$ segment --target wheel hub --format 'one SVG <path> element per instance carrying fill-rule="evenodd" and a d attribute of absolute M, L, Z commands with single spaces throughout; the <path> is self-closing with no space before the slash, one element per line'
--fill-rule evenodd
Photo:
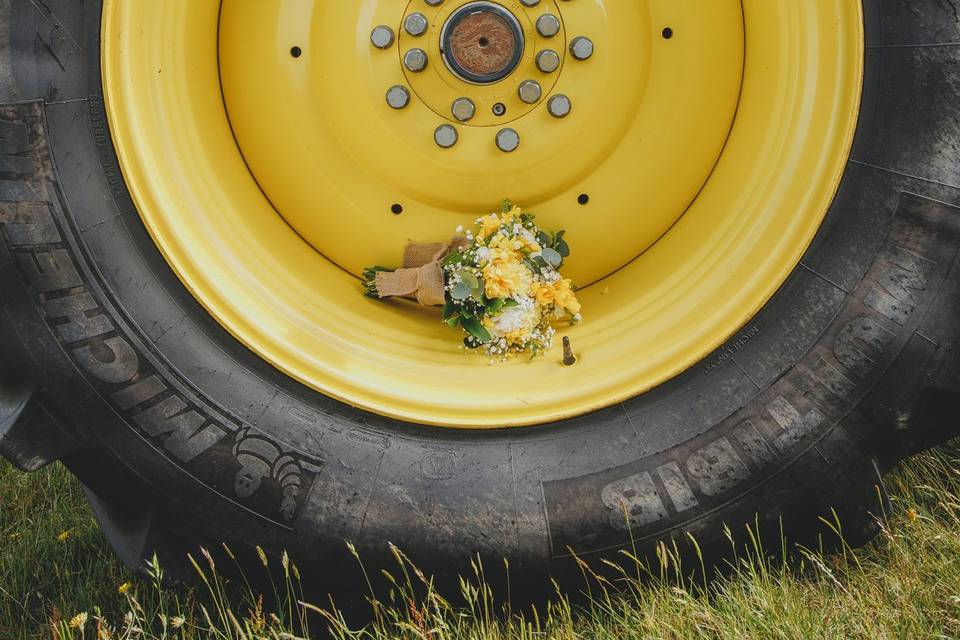
<path fill-rule="evenodd" d="M 491 2 L 473 2 L 462 7 L 447 19 L 441 33 L 441 50 L 445 63 L 456 76 L 468 82 L 478 84 L 490 84 L 498 82 L 509 76 L 519 64 L 524 50 L 524 35 L 520 23 L 514 14 L 502 7 Z"/>

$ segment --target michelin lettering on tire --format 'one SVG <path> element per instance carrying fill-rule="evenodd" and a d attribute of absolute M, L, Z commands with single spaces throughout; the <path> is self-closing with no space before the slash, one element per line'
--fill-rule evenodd
<path fill-rule="evenodd" d="M 152 446 L 180 468 L 215 491 L 283 527 L 290 527 L 301 511 L 324 461 L 284 446 L 212 404 L 166 369 L 162 360 L 135 345 L 141 343 L 90 278 L 76 258 L 78 238 L 72 234 L 62 213 L 64 207 L 46 140 L 42 103 L 34 102 L 0 107 L 0 136 L 16 142 L 16 150 L 2 159 L 9 170 L 3 176 L 0 229 L 16 268 L 55 339 L 92 387 Z M 233 484 L 226 484 L 223 474 L 215 474 L 213 461 L 234 465 Z M 114 191 L 123 191 L 121 181 Z"/>

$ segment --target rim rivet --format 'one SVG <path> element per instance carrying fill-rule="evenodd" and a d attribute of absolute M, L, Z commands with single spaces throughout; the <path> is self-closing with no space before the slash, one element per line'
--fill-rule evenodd
<path fill-rule="evenodd" d="M 438 6 L 442 4 L 444 0 L 425 0 L 426 4 L 433 7 Z"/>
<path fill-rule="evenodd" d="M 561 62 L 559 54 L 555 51 L 551 49 L 546 49 L 539 52 L 536 57 L 536 64 L 539 70 L 544 73 L 552 73 L 558 69 Z"/>
<path fill-rule="evenodd" d="M 371 35 L 371 41 L 374 46 L 379 49 L 387 49 L 393 44 L 395 36 L 393 30 L 387 26 L 383 25 L 379 25 L 372 30 Z"/>
<path fill-rule="evenodd" d="M 434 139 L 437 145 L 442 148 L 450 148 L 457 144 L 458 138 L 458 132 L 454 126 L 447 124 L 438 126 L 434 133 Z"/>
<path fill-rule="evenodd" d="M 556 36 L 559 33 L 561 26 L 560 20 L 555 16 L 551 14 L 544 14 L 537 19 L 536 23 L 536 27 L 539 34 L 544 37 L 549 38 Z"/>
<path fill-rule="evenodd" d="M 522 101 L 528 104 L 533 104 L 540 100 L 542 96 L 542 90 L 541 86 L 537 81 L 531 80 L 526 80 L 520 84 L 518 91 L 519 96 Z"/>
<path fill-rule="evenodd" d="M 467 98 L 463 97 L 455 100 L 452 105 L 451 110 L 453 117 L 460 122 L 466 122 L 472 119 L 476 112 L 476 108 L 474 102 Z"/>
<path fill-rule="evenodd" d="M 428 60 L 427 54 L 423 49 L 415 48 L 406 52 L 403 59 L 405 67 L 411 72 L 418 73 L 422 71 L 426 68 Z"/>
<path fill-rule="evenodd" d="M 549 99 L 547 104 L 548 112 L 553 116 L 557 118 L 564 118 L 572 111 L 572 102 L 568 96 L 562 94 L 558 94 L 553 96 Z"/>
<path fill-rule="evenodd" d="M 517 131 L 511 128 L 503 128 L 496 135 L 496 145 L 501 151 L 509 153 L 515 151 L 520 145 L 520 137 Z"/>
<path fill-rule="evenodd" d="M 409 35 L 416 37 L 422 36 L 426 32 L 429 25 L 428 21 L 425 15 L 419 12 L 415 12 L 407 16 L 404 21 L 404 28 Z"/>
<path fill-rule="evenodd" d="M 498 117 L 502 116 L 506 114 L 507 108 L 503 103 L 498 102 L 493 105 L 492 110 L 493 114 Z"/>
<path fill-rule="evenodd" d="M 587 60 L 594 54 L 594 44 L 588 37 L 578 36 L 571 41 L 570 47 L 570 51 L 573 57 L 578 60 Z"/>
<path fill-rule="evenodd" d="M 410 94 L 407 88 L 401 85 L 394 85 L 386 92 L 386 100 L 389 106 L 395 109 L 403 109 L 410 103 Z"/>
<path fill-rule="evenodd" d="M 527 7 L 534 7 L 538 5 L 540 1 L 541 0 L 521 0 L 521 3 Z"/>

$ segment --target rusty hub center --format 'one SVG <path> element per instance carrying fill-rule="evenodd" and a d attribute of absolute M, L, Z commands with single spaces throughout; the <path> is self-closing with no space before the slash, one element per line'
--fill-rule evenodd
<path fill-rule="evenodd" d="M 509 76 L 520 62 L 524 48 L 524 36 L 519 21 L 507 9 L 491 2 L 482 1 L 466 4 L 451 15 L 441 32 L 441 46 L 445 62 L 452 72 L 468 82 L 479 84 L 489 84 L 497 82 Z"/>

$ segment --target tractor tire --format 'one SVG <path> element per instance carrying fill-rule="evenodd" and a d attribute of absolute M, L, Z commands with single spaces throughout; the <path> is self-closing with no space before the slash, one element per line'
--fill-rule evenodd
<path fill-rule="evenodd" d="M 589 557 L 631 547 L 646 553 L 660 541 L 694 538 L 712 555 L 725 545 L 724 529 L 752 524 L 805 541 L 821 532 L 818 517 L 839 513 L 851 542 L 870 539 L 881 476 L 902 459 L 960 433 L 960 22 L 955 7 L 942 0 L 864 0 L 865 67 L 857 132 L 837 193 L 813 244 L 771 300 L 728 341 L 677 377 L 625 402 L 552 424 L 480 431 L 404 423 L 336 401 L 287 376 L 242 344 L 201 306 L 164 259 L 137 211 L 115 151 L 101 83 L 101 1 L 0 0 L 0 453 L 26 472 L 60 460 L 84 483 L 103 528 L 125 563 L 136 569 L 155 551 L 181 550 L 200 541 L 287 551 L 303 565 L 331 566 L 344 560 L 348 540 L 371 562 L 389 558 L 388 540 L 430 570 L 462 571 L 469 557 L 508 558 L 515 572 L 563 574 L 573 554 Z"/>

